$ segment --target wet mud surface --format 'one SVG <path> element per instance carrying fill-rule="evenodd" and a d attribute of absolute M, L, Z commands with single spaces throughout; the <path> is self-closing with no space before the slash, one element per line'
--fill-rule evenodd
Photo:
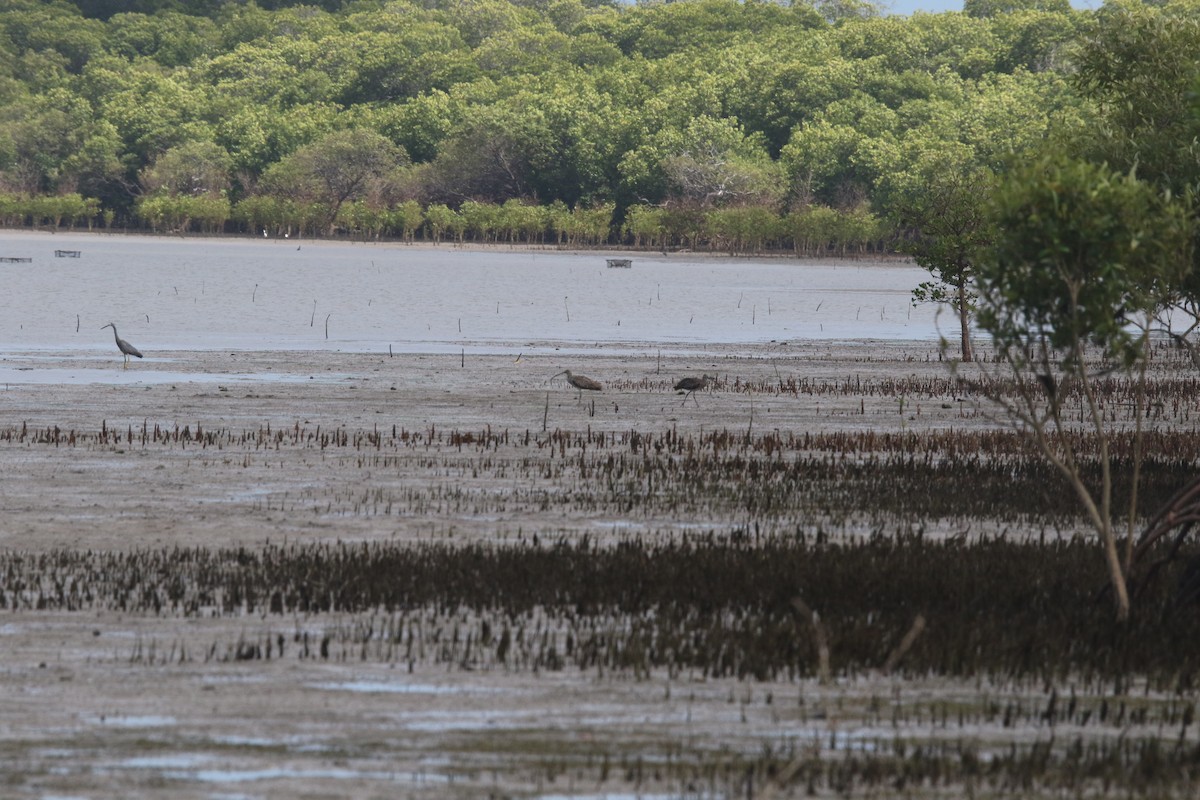
<path fill-rule="evenodd" d="M 29 579 L 58 554 L 315 546 L 351 543 L 442 547 L 582 540 L 603 548 L 708 537 L 725 541 L 800 535 L 852 540 L 919 529 L 932 538 L 1067 535 L 1081 529 L 1075 511 L 1026 460 L 980 482 L 987 506 L 951 508 L 942 501 L 954 484 L 934 466 L 1007 429 L 983 401 L 960 392 L 929 342 L 798 342 L 737 346 L 558 353 L 550 342 L 515 355 L 401 355 L 324 352 L 157 352 L 131 364 L 62 352 L 14 353 L 0 361 L 0 549 L 24 561 L 3 579 L 7 606 L 0 614 L 0 795 L 16 797 L 581 797 L 944 796 L 972 787 L 977 796 L 1052 796 L 1058 789 L 1126 795 L 1147 763 L 1170 763 L 1180 777 L 1151 786 L 1164 795 L 1190 796 L 1191 690 L 1171 692 L 1131 675 L 1124 683 L 890 674 L 868 669 L 822 681 L 812 660 L 766 679 L 685 669 L 580 667 L 578 661 L 499 658 L 496 640 L 474 641 L 476 658 L 459 657 L 479 623 L 475 609 L 437 606 L 382 610 L 160 605 L 104 600 Z M 522 635 L 567 645 L 559 609 L 524 611 Z M 1158 428 L 1187 436 L 1197 409 L 1187 402 L 1164 413 Z M 671 391 L 679 377 L 716 374 L 715 386 L 687 397 Z M 580 393 L 554 374 L 566 369 L 600 380 L 604 391 Z M 1042 488 L 986 501 L 987 488 L 1019 480 Z M 797 465 L 830 478 L 789 484 Z M 936 456 L 906 457 L 916 443 L 936 442 Z M 1110 776 L 1081 774 L 1093 763 L 1117 764 Z"/>

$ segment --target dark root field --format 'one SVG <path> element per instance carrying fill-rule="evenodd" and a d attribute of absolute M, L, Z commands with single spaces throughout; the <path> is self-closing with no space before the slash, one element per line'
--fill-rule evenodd
<path fill-rule="evenodd" d="M 851 677 L 881 669 L 918 616 L 924 621 L 923 633 L 896 664 L 895 674 L 1118 686 L 1141 677 L 1153 691 L 1190 693 L 1200 664 L 1200 639 L 1192 636 L 1197 610 L 1187 589 L 1192 574 L 1181 567 L 1155 580 L 1140 597 L 1132 624 L 1116 623 L 1094 543 L 1080 538 L 1042 542 L 929 540 L 919 536 L 877 537 L 849 544 L 737 534 L 652 543 L 634 539 L 613 546 L 595 547 L 586 540 L 495 544 L 324 544 L 225 550 L 181 548 L 113 553 L 66 551 L 0 557 L 4 586 L 0 608 L 23 611 L 117 612 L 190 618 L 241 615 L 332 620 L 320 642 L 264 641 L 232 651 L 237 659 L 268 659 L 300 648 L 302 658 L 359 658 L 406 664 L 421 662 L 488 670 L 543 669 L 680 675 L 765 681 L 819 677 L 811 618 L 796 603 L 817 612 L 827 635 L 833 672 Z M 194 658 L 228 658 L 230 649 L 207 650 L 182 636 L 175 644 Z"/>
<path fill-rule="evenodd" d="M 564 360 L 323 354 L 241 354 L 237 368 L 328 379 L 226 384 L 216 355 L 178 355 L 203 381 L 125 386 L 21 385 L 6 390 L 0 421 L 6 527 L 0 532 L 0 690 L 13 701 L 0 711 L 0 766 L 5 796 L 278 796 L 615 798 L 910 797 L 1193 797 L 1200 788 L 1200 736 L 1196 729 L 1200 550 L 1187 537 L 1173 561 L 1150 573 L 1165 544 L 1140 555 L 1132 620 L 1117 623 L 1100 550 L 1067 484 L 982 396 L 1014 391 L 989 362 L 961 386 L 929 346 L 912 344 L 693 354 L 661 370 L 661 357 L 575 357 L 606 389 L 583 397 L 550 379 Z M 1154 352 L 1135 533 L 1197 472 L 1200 393 L 1184 356 L 1163 346 Z M 1115 377 L 1099 384 L 1113 453 L 1115 506 L 1123 516 L 1130 493 L 1135 395 Z M 717 374 L 715 385 L 688 398 L 670 391 L 680 374 Z M 1090 477 L 1098 476 L 1095 441 L 1073 431 Z"/>

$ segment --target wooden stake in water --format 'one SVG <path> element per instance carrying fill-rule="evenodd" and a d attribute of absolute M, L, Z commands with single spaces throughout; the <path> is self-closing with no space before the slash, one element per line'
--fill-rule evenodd
<path fill-rule="evenodd" d="M 252 303 L 256 302 L 255 301 L 256 293 L 258 285 L 257 283 L 256 283 L 252 292 Z"/>
<path fill-rule="evenodd" d="M 325 338 L 327 341 L 328 337 L 328 322 L 331 315 L 330 313 L 326 318 L 325 323 Z"/>
<path fill-rule="evenodd" d="M 547 431 L 548 421 L 549 397 L 549 391 L 546 394 L 544 410 L 543 423 L 543 432 Z"/>
<path fill-rule="evenodd" d="M 315 322 L 315 313 L 317 302 L 315 298 L 314 300 L 313 309 L 312 314 L 310 318 L 310 327 L 313 327 Z"/>
<path fill-rule="evenodd" d="M 568 301 L 568 297 L 564 296 L 564 308 L 566 311 L 566 318 L 567 322 L 570 322 L 569 309 L 567 301 Z"/>

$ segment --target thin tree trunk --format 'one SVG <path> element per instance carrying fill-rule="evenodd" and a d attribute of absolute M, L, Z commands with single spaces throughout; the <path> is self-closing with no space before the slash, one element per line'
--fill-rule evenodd
<path fill-rule="evenodd" d="M 1106 435 L 1103 430 L 1102 421 L 1086 374 L 1082 373 L 1081 388 L 1088 403 L 1094 428 L 1099 440 L 1103 484 L 1099 505 L 1088 488 L 1069 442 L 1060 440 L 1061 451 L 1056 450 L 1054 442 L 1045 429 L 1045 420 L 1040 420 L 1034 412 L 1025 417 L 1037 446 L 1055 468 L 1068 479 L 1096 531 L 1100 536 L 1116 603 L 1118 620 L 1124 622 L 1129 618 L 1131 606 L 1125 572 L 1122 566 L 1111 518 L 1111 476 Z M 1051 396 L 1050 412 L 1055 428 L 1062 435 L 1065 426 L 1059 415 L 1059 397 Z M 1014 366 L 1014 375 L 1020 378 L 1018 369 Z M 1022 393 L 1027 403 L 1030 399 Z"/>
<path fill-rule="evenodd" d="M 970 339 L 969 324 L 969 308 L 965 283 L 960 283 L 957 288 L 957 302 L 960 321 L 962 361 L 967 362 L 973 361 Z"/>
<path fill-rule="evenodd" d="M 1118 620 L 1123 621 L 1129 619 L 1130 603 L 1125 574 L 1116 541 L 1115 531 L 1112 524 L 1112 512 L 1111 503 L 1112 483 L 1108 436 L 1104 431 L 1103 415 L 1098 406 L 1091 383 L 1086 374 L 1082 374 L 1081 388 L 1088 405 L 1089 413 L 1098 438 L 1102 482 L 1099 513 L 1102 521 L 1099 527 L 1104 543 L 1106 559 L 1109 567 L 1111 582 L 1116 595 Z M 1077 344 L 1074 349 L 1079 364 L 1083 365 L 1083 348 Z"/>

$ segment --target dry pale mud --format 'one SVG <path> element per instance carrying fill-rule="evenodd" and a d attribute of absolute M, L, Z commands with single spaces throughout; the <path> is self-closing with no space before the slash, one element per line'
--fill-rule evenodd
<path fill-rule="evenodd" d="M 417 447 L 397 461 L 377 461 L 368 435 L 550 431 L 597 432 L 808 431 L 973 428 L 998 424 L 970 400 L 939 388 L 948 374 L 934 343 L 786 343 L 625 353 L 557 352 L 551 343 L 515 355 L 395 355 L 384 353 L 154 353 L 123 370 L 117 357 L 98 362 L 63 353 L 16 354 L 0 360 L 1 547 L 34 555 L 58 549 L 129 550 L 141 548 L 259 546 L 263 543 L 513 536 L 518 531 L 583 532 L 622 526 L 620 518 L 512 502 L 485 515 L 433 505 L 420 512 L 387 513 L 388 499 L 432 486 L 513 492 L 517 477 L 476 479 L 442 445 L 439 457 L 422 461 Z M 21 610 L 0 612 L 0 797 L 642 797 L 725 796 L 732 781 L 719 765 L 775 748 L 841 756 L 891 741 L 912 712 L 924 738 L 966 738 L 997 749 L 1053 734 L 991 725 L 937 731 L 934 703 L 980 704 L 980 686 L 861 677 L 822 687 L 811 681 L 754 683 L 676 676 L 460 669 L 433 661 L 369 657 L 340 644 L 325 659 L 302 657 L 300 640 L 351 622 L 337 617 L 194 616 Z M 932 390 L 921 396 L 831 395 L 738 390 L 792 379 L 834 383 L 889 375 L 927 377 Z M 670 390 L 676 378 L 703 373 L 718 375 L 718 387 L 685 400 Z M 284 645 L 268 661 L 223 659 L 243 639 Z M 578 396 L 556 373 L 567 368 L 603 381 L 605 391 Z M 275 448 L 272 436 L 303 430 L 307 446 Z M 668 532 L 676 522 L 665 517 L 628 524 Z M 670 765 L 696 764 L 695 777 L 684 780 Z M 1026 702 L 1046 702 L 1035 687 Z M 343 438 L 322 447 L 321 436 Z"/>

